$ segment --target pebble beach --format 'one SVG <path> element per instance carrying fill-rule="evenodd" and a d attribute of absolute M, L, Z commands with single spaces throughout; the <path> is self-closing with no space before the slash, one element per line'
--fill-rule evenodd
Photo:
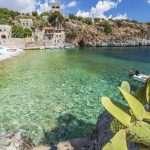
<path fill-rule="evenodd" d="M 0 61 L 7 59 L 11 57 L 17 56 L 23 53 L 23 50 L 22 49 L 10 48 L 4 47 L 0 47 Z"/>

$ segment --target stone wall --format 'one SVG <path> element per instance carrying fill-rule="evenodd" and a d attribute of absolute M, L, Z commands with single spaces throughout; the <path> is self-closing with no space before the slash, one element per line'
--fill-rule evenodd
<path fill-rule="evenodd" d="M 29 43 L 30 43 L 34 42 L 34 39 L 32 38 L 12 38 L 8 39 L 4 40 L 6 41 L 2 41 L 4 42 L 0 44 L 3 46 L 11 47 L 16 48 L 20 48 L 22 49 L 26 48 L 26 44 Z"/>

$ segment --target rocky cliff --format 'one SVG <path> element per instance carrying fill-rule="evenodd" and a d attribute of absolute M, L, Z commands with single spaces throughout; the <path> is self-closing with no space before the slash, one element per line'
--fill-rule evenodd
<path fill-rule="evenodd" d="M 81 21 L 77 20 L 73 20 L 69 19 L 65 24 L 66 38 L 66 42 L 75 45 L 85 46 L 83 45 L 92 46 L 137 46 L 150 45 L 150 25 L 143 23 L 139 23 L 134 21 L 122 20 L 107 20 L 109 21 L 104 20 L 100 20 L 91 24 L 87 24 Z"/>

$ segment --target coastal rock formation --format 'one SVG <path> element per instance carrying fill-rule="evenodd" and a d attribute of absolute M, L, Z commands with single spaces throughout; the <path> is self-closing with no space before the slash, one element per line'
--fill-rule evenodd
<path fill-rule="evenodd" d="M 109 113 L 105 111 L 105 112 L 101 114 L 98 118 L 96 129 L 93 133 L 90 139 L 91 139 L 89 146 L 89 149 L 87 150 L 101 150 L 106 143 L 114 136 L 114 133 L 110 130 L 110 126 L 111 122 L 113 119 L 113 118 Z M 133 143 L 127 142 L 128 148 L 128 150 L 139 150 L 139 145 L 135 143 Z"/>
<path fill-rule="evenodd" d="M 104 146 L 114 135 L 114 134 L 110 129 L 110 125 L 113 118 L 109 113 L 105 111 L 98 117 L 97 126 L 96 124 L 96 129 L 95 129 L 90 137 L 91 138 L 88 138 L 74 139 L 62 142 L 60 142 L 53 148 L 50 150 L 101 150 Z M 140 147 L 138 144 L 134 143 L 127 142 L 128 148 L 128 150 L 139 150 L 139 146 Z"/>
<path fill-rule="evenodd" d="M 111 20 L 107 21 L 105 20 L 101 20 L 97 23 L 92 24 L 90 25 L 78 20 L 70 20 L 67 22 L 65 22 L 66 38 L 66 43 L 71 43 L 76 46 L 76 44 L 80 46 L 80 42 L 81 43 L 87 46 L 98 46 L 96 47 L 103 46 L 149 46 L 150 44 L 150 25 L 142 23 L 134 22 L 135 21 L 121 20 Z"/>
<path fill-rule="evenodd" d="M 34 146 L 34 145 L 31 139 L 25 135 L 24 135 L 20 133 L 11 133 L 1 132 L 0 135 L 0 150 L 28 150 L 33 148 Z"/>

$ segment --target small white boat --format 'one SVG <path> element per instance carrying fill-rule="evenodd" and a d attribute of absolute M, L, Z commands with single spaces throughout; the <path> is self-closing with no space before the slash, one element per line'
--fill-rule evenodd
<path fill-rule="evenodd" d="M 133 79 L 140 82 L 146 83 L 147 79 L 150 78 L 150 76 L 142 74 L 137 74 L 139 75 L 133 75 Z"/>

